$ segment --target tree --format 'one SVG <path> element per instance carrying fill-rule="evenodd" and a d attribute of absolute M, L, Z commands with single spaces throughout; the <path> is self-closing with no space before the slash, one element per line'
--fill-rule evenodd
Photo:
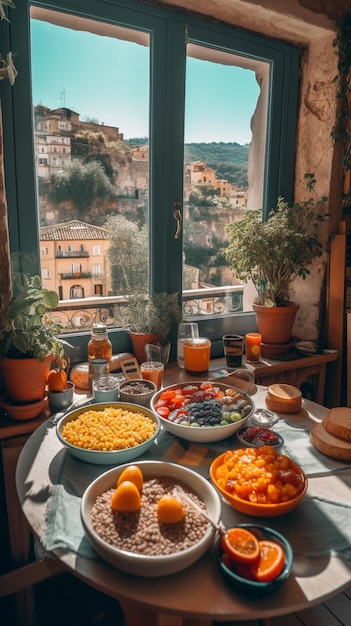
<path fill-rule="evenodd" d="M 111 195 L 112 191 L 110 182 L 104 171 L 103 167 L 95 161 L 84 164 L 77 161 L 73 161 L 61 171 L 51 176 L 51 190 L 50 195 L 52 200 L 56 203 L 71 201 L 73 202 L 79 214 L 86 216 L 95 199 L 106 199 Z"/>
<path fill-rule="evenodd" d="M 146 226 L 139 228 L 138 225 L 128 220 L 122 216 L 116 215 L 110 217 L 104 226 L 107 230 L 111 244 L 108 253 L 109 262 L 111 274 L 111 286 L 113 295 L 122 295 L 147 293 L 148 289 L 148 231 Z"/>

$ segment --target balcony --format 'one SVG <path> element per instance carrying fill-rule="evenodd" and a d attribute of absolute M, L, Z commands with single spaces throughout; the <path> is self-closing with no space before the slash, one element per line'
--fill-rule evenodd
<path fill-rule="evenodd" d="M 71 251 L 67 251 L 57 250 L 56 253 L 56 258 L 88 258 L 89 256 L 89 252 L 84 250 Z"/>
<path fill-rule="evenodd" d="M 78 332 L 90 329 L 92 324 L 101 321 L 111 328 L 117 328 L 117 324 L 114 315 L 115 305 L 122 306 L 126 301 L 125 296 L 109 296 L 103 297 L 98 296 L 87 298 L 61 301 L 54 312 L 54 316 L 64 327 L 64 332 Z M 223 316 L 243 311 L 243 285 L 237 285 L 228 287 L 218 287 L 183 291 L 183 319 L 189 321 L 210 315 Z M 75 278 L 77 274 L 63 274 L 61 278 Z M 78 277 L 91 277 L 82 272 Z"/>
<path fill-rule="evenodd" d="M 59 277 L 63 280 L 70 279 L 90 279 L 92 276 L 91 272 L 73 272 L 69 273 L 61 273 Z"/>

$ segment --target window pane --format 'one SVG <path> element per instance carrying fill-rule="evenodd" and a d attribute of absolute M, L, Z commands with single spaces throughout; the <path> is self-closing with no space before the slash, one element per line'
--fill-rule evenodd
<path fill-rule="evenodd" d="M 208 47 L 190 44 L 188 50 L 186 76 L 185 141 L 183 271 L 183 301 L 185 314 L 189 316 L 201 314 L 223 314 L 237 311 L 250 310 L 253 295 L 239 281 L 233 277 L 222 256 L 228 236 L 225 230 L 225 224 L 238 220 L 249 207 L 263 208 L 264 165 L 267 119 L 267 90 L 261 91 L 262 85 L 266 86 L 269 75 L 269 64 Z M 260 126 L 255 128 L 256 135 L 253 141 L 251 124 L 255 110 L 260 114 Z M 249 157 L 256 165 L 253 176 L 249 170 Z M 256 159 L 251 151 L 256 149 Z M 260 145 L 259 158 L 257 152 Z"/>
<path fill-rule="evenodd" d="M 51 11 L 31 8 L 32 81 L 36 164 L 40 229 L 40 246 L 44 286 L 56 290 L 61 300 L 148 292 L 149 153 L 149 34 L 140 31 Z"/>

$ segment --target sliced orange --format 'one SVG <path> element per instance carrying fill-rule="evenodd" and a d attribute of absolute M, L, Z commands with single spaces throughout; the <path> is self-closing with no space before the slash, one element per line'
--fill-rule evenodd
<path fill-rule="evenodd" d="M 277 578 L 284 568 L 285 562 L 285 554 L 279 543 L 267 540 L 259 541 L 259 550 L 260 548 L 259 558 L 255 563 L 251 564 L 250 568 L 256 580 L 263 582 L 270 582 Z"/>
<path fill-rule="evenodd" d="M 222 539 L 222 549 L 229 554 L 234 561 L 242 563 L 252 563 L 258 559 L 260 552 L 259 541 L 252 532 L 244 528 L 235 527 L 228 530 L 224 535 Z"/>
<path fill-rule="evenodd" d="M 118 487 L 122 482 L 129 481 L 135 484 L 139 491 L 141 491 L 143 486 L 143 476 L 142 472 L 138 466 L 134 465 L 128 465 L 122 472 L 119 477 L 117 483 Z"/>
<path fill-rule="evenodd" d="M 133 482 L 129 481 L 124 481 L 117 487 L 112 496 L 111 501 L 111 508 L 116 511 L 121 512 L 134 512 L 138 511 L 141 507 L 141 498 L 140 493 L 137 487 Z"/>
<path fill-rule="evenodd" d="M 157 509 L 157 513 L 158 519 L 161 523 L 172 524 L 177 523 L 183 521 L 185 514 L 185 510 L 182 504 L 179 499 L 175 496 L 169 495 L 163 495 L 158 502 Z"/>

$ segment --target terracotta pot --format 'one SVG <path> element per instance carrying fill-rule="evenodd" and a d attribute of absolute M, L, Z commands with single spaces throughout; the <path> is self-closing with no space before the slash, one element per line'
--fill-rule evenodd
<path fill-rule="evenodd" d="M 293 326 L 295 321 L 296 314 L 299 308 L 299 305 L 292 302 L 286 304 L 288 305 L 277 307 L 266 307 L 262 305 L 253 304 L 252 307 L 256 314 L 256 319 L 259 333 L 262 335 L 262 342 L 270 344 L 288 344 L 291 338 Z"/>
<path fill-rule="evenodd" d="M 139 363 L 140 364 L 146 360 L 145 352 L 145 348 L 146 344 L 155 342 L 160 341 L 160 337 L 158 334 L 144 333 L 138 333 L 130 332 L 129 334 L 132 342 L 133 352 Z"/>
<path fill-rule="evenodd" d="M 41 400 L 45 397 L 46 384 L 52 361 L 52 356 L 48 355 L 42 362 L 37 359 L 30 358 L 24 359 L 5 358 L 0 361 L 0 367 L 3 380 L 8 394 L 12 398 L 18 402 L 32 402 Z"/>

